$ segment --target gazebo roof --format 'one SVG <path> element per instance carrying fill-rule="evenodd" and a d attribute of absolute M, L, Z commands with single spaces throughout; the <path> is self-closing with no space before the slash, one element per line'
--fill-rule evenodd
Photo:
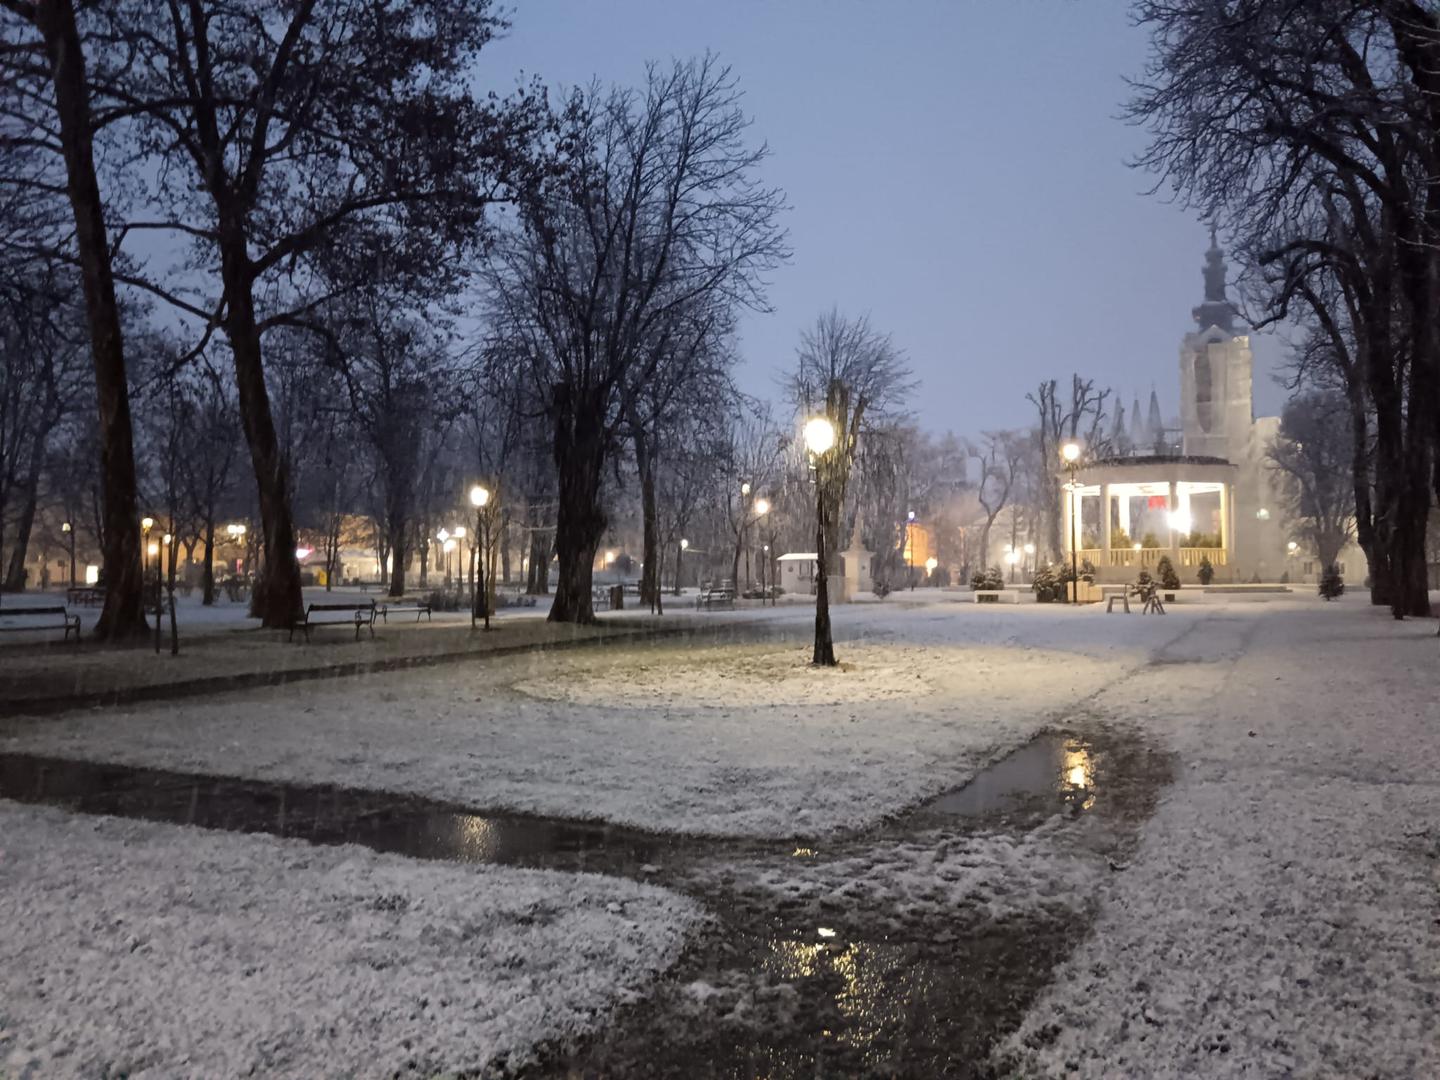
<path fill-rule="evenodd" d="M 1227 466 L 1231 464 L 1227 459 L 1213 456 L 1199 455 L 1169 454 L 1171 455 L 1139 455 L 1106 457 L 1086 463 L 1087 466 L 1126 466 L 1169 465 L 1182 464 Z"/>

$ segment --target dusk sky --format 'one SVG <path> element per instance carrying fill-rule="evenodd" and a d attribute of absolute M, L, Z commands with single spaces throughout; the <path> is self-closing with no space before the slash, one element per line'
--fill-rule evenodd
<path fill-rule="evenodd" d="M 1131 27 L 1123 0 L 905 0 L 901 2 L 698 0 L 523 0 L 513 6 L 511 35 L 487 51 L 497 87 L 521 69 L 557 86 L 600 80 L 638 84 L 646 63 L 714 51 L 737 72 L 757 137 L 772 146 L 764 177 L 787 191 L 793 260 L 773 275 L 771 313 L 746 316 L 742 323 L 742 388 L 756 395 L 776 397 L 775 374 L 791 364 L 800 329 L 833 304 L 848 313 L 866 312 L 907 354 L 923 384 L 914 404 L 924 427 L 961 433 L 1028 424 L 1035 418 L 1024 396 L 1043 377 L 1067 378 L 1074 369 L 1121 389 L 1125 403 L 1156 388 L 1167 417 L 1177 410 L 1179 341 L 1202 294 L 1201 265 L 1209 237 L 1194 215 L 1145 192 L 1151 180 L 1125 165 L 1145 136 L 1117 118 L 1127 91 L 1122 77 L 1139 73 L 1146 53 L 1145 34 Z M 1257 412 L 1277 412 L 1285 394 L 1268 376 L 1283 352 L 1274 336 L 1255 336 Z"/>

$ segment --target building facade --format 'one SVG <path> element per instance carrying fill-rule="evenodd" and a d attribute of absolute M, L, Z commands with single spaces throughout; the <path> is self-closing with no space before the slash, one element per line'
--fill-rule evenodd
<path fill-rule="evenodd" d="M 1253 401 L 1253 360 L 1249 336 L 1237 326 L 1237 312 L 1226 294 L 1224 257 L 1213 232 L 1204 267 L 1204 301 L 1191 312 L 1197 327 L 1183 337 L 1180 348 L 1180 429 L 1172 435 L 1162 430 L 1153 394 L 1147 428 L 1138 428 L 1138 402 L 1132 411 L 1131 428 L 1116 454 L 1083 462 L 1062 490 L 1066 559 L 1074 548 L 1095 567 L 1097 581 L 1132 581 L 1141 568 L 1153 571 L 1162 557 L 1168 557 L 1184 583 L 1199 581 L 1203 566 L 1208 566 L 1216 583 L 1271 582 L 1302 579 L 1308 558 L 1291 540 L 1267 455 L 1281 423 L 1278 417 L 1255 417 Z"/>

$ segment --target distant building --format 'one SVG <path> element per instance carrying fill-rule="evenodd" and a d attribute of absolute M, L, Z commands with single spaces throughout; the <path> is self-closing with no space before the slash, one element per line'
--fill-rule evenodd
<path fill-rule="evenodd" d="M 1314 556 L 1289 546 L 1289 534 L 1267 458 L 1268 449 L 1279 430 L 1279 417 L 1254 417 L 1250 337 L 1236 329 L 1236 310 L 1226 296 L 1224 257 L 1213 231 L 1204 269 L 1205 300 L 1191 312 L 1198 328 L 1184 336 L 1180 349 L 1181 392 L 1179 446 L 1162 427 L 1158 398 L 1152 393 L 1147 416 L 1142 424 L 1138 398 L 1132 405 L 1127 432 L 1117 417 L 1120 452 L 1098 461 L 1085 461 L 1077 474 L 1077 489 L 1062 491 L 1063 541 L 1068 561 L 1073 533 L 1079 556 L 1095 565 L 1098 581 L 1130 581 L 1142 567 L 1153 571 L 1160 558 L 1168 555 L 1183 581 L 1194 582 L 1203 561 L 1210 562 L 1216 582 L 1299 580 Z M 1341 557 L 1356 562 L 1357 550 L 1351 547 Z"/>

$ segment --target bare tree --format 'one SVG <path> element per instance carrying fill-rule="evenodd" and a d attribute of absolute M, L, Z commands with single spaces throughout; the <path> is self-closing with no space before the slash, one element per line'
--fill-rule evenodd
<path fill-rule="evenodd" d="M 373 5 L 360 0 L 303 0 L 258 19 L 250 7 L 217 0 L 164 4 L 127 0 L 97 8 L 98 32 L 112 44 L 95 87 L 104 102 L 96 121 L 126 120 L 158 181 L 149 193 L 154 220 L 130 220 L 127 231 L 154 230 L 192 242 L 195 256 L 178 283 L 127 274 L 125 280 L 150 289 L 200 324 L 203 343 L 216 328 L 224 331 L 233 355 L 239 406 L 257 484 L 265 547 L 264 571 L 252 595 L 252 611 L 268 626 L 286 625 L 301 602 L 290 467 L 275 431 L 261 338 L 277 326 L 309 326 L 335 278 L 314 272 L 339 247 L 356 267 L 385 266 L 387 276 L 404 265 L 426 275 L 452 270 L 455 245 L 476 237 L 485 207 L 526 176 L 529 154 L 549 116 L 541 98 L 528 94 L 503 102 L 483 99 L 473 91 L 474 64 L 502 24 L 486 0 L 438 0 L 416 5 Z M 196 279 L 196 266 L 211 268 L 213 277 Z"/>
<path fill-rule="evenodd" d="M 94 634 L 101 639 L 121 640 L 145 633 L 136 470 L 121 317 L 94 154 L 95 126 L 90 75 L 72 0 L 0 0 L 0 11 L 8 15 L 0 29 L 4 36 L 5 91 L 17 100 L 4 114 L 18 129 L 7 131 L 0 144 L 57 153 L 64 164 L 64 183 L 50 180 L 47 165 L 10 171 L 2 190 L 65 194 L 74 222 L 73 240 L 85 302 L 95 379 L 104 526 L 101 537 L 105 600 Z"/>
<path fill-rule="evenodd" d="M 748 124 L 732 72 L 710 57 L 648 69 L 644 91 L 590 89 L 572 102 L 563 134 L 570 151 L 562 179 L 524 206 L 522 227 L 498 247 L 490 275 L 498 322 L 525 347 L 533 389 L 551 429 L 558 499 L 555 540 L 560 572 L 550 620 L 591 622 L 591 566 L 607 521 L 600 497 L 603 477 L 622 436 L 628 397 L 661 375 L 678 353 L 660 344 L 681 313 L 720 304 L 764 307 L 763 275 L 786 256 L 784 235 L 778 225 L 782 194 L 761 185 L 756 174 L 768 150 L 748 144 Z"/>
<path fill-rule="evenodd" d="M 990 555 L 990 536 L 994 523 L 1005 508 L 1010 505 L 1022 467 L 1022 459 L 1027 448 L 1024 435 L 1013 432 L 985 432 L 980 441 L 970 445 L 971 456 L 979 462 L 979 483 L 976 489 L 976 495 L 985 515 L 979 543 L 980 558 L 988 563 Z"/>
<path fill-rule="evenodd" d="M 868 433 L 896 422 L 913 385 L 909 369 L 888 336 L 874 330 L 866 317 L 848 319 L 834 309 L 820 316 L 812 328 L 803 333 L 790 386 L 791 397 L 802 417 L 824 417 L 833 432 L 833 446 L 814 461 L 817 490 L 816 536 L 818 561 L 816 631 L 812 663 L 823 666 L 836 665 L 828 606 L 828 553 L 840 551 L 840 528 L 846 495 L 856 457 Z"/>
<path fill-rule="evenodd" d="M 1293 398 L 1287 405 L 1282 416 L 1280 431 L 1266 453 L 1271 466 L 1280 474 L 1279 490 L 1294 538 L 1316 554 L 1323 572 L 1337 562 L 1340 551 L 1354 538 L 1354 490 L 1347 474 L 1352 462 L 1351 430 L 1346 420 L 1348 408 L 1343 396 L 1332 392 L 1314 391 Z"/>

